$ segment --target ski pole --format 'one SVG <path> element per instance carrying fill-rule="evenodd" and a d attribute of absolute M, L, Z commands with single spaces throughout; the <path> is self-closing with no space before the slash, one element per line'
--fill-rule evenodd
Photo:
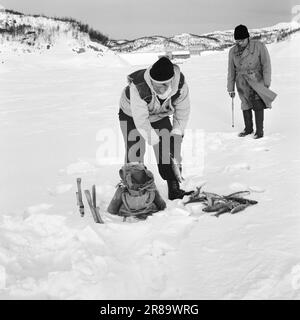
<path fill-rule="evenodd" d="M 96 187 L 94 184 L 92 187 L 92 199 L 94 208 L 96 208 L 97 204 L 96 206 Z"/>
<path fill-rule="evenodd" d="M 77 203 L 79 207 L 79 211 L 81 216 L 83 217 L 84 215 L 84 206 L 82 198 L 81 182 L 81 178 L 77 178 L 77 184 L 78 192 L 76 192 L 77 199 Z"/>
<path fill-rule="evenodd" d="M 234 127 L 234 99 L 232 96 L 232 127 Z"/>

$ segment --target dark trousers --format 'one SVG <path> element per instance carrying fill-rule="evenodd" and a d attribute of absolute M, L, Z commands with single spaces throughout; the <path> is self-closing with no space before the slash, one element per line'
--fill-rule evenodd
<path fill-rule="evenodd" d="M 256 133 L 259 134 L 263 134 L 263 130 L 264 114 L 264 109 L 260 109 L 262 110 L 256 110 L 254 111 L 255 115 Z M 243 110 L 243 115 L 245 126 L 245 131 L 248 133 L 252 133 L 253 131 L 253 124 L 252 113 L 252 109 L 248 109 L 250 110 Z"/>
<path fill-rule="evenodd" d="M 159 134 L 160 142 L 153 146 L 159 173 L 163 180 L 176 180 L 171 164 L 170 155 L 174 156 L 178 159 L 182 159 L 180 157 L 181 142 L 182 138 L 180 136 L 180 141 L 174 141 L 174 137 L 170 136 L 172 126 L 168 116 L 158 121 L 151 123 L 152 128 Z M 120 125 L 124 140 L 126 152 L 125 160 L 127 163 L 132 162 L 144 162 L 145 148 L 145 141 L 136 128 L 133 118 L 127 115 L 120 108 L 119 117 Z M 173 149 L 175 144 L 175 150 Z"/>

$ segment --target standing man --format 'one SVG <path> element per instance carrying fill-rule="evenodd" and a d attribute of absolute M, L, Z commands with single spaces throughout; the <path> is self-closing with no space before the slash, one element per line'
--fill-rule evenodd
<path fill-rule="evenodd" d="M 234 31 L 234 37 L 236 44 L 229 50 L 227 89 L 232 100 L 235 96 L 235 83 L 241 102 L 241 106 L 243 113 L 245 128 L 238 136 L 243 137 L 253 133 L 252 108 L 255 114 L 256 131 L 254 135 L 254 139 L 258 139 L 264 137 L 264 130 L 263 126 L 264 118 L 264 108 L 271 108 L 271 103 L 277 95 L 269 89 L 271 82 L 271 65 L 269 53 L 265 45 L 260 41 L 250 39 L 249 33 L 247 27 L 243 25 L 238 25 Z"/>
<path fill-rule="evenodd" d="M 175 173 L 174 164 L 172 165 L 171 157 L 176 159 L 181 170 L 181 146 L 184 133 L 189 117 L 190 111 L 189 90 L 184 76 L 180 71 L 179 67 L 175 65 L 166 57 L 162 57 L 147 69 L 138 70 L 128 76 L 128 84 L 121 94 L 120 104 L 119 119 L 122 132 L 124 139 L 126 151 L 126 162 L 143 162 L 145 151 L 145 140 L 148 144 L 153 146 L 160 176 L 168 182 L 168 197 L 170 200 L 177 199 L 181 199 L 186 195 L 191 193 L 180 189 L 179 182 Z M 169 115 L 173 115 L 173 125 L 170 121 Z"/>

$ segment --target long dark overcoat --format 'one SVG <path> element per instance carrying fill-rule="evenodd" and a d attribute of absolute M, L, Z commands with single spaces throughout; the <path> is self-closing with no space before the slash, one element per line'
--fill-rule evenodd
<path fill-rule="evenodd" d="M 253 108 L 253 89 L 265 103 L 266 108 L 271 108 L 271 104 L 276 97 L 276 93 L 269 89 L 271 82 L 271 65 L 269 53 L 265 45 L 261 42 L 257 40 L 250 40 L 248 45 L 241 55 L 239 52 L 237 44 L 231 48 L 229 52 L 228 65 L 227 88 L 228 92 L 233 92 L 236 85 L 239 96 L 241 100 L 241 106 L 242 110 L 247 110 Z"/>

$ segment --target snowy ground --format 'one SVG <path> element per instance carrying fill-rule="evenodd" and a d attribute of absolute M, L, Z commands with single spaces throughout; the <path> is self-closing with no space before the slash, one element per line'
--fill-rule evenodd
<path fill-rule="evenodd" d="M 235 215 L 223 215 L 219 219 L 202 213 L 200 204 L 184 207 L 181 201 L 167 201 L 168 208 L 143 222 L 127 223 L 106 213 L 105 209 L 119 180 L 118 171 L 121 163 L 102 165 L 96 158 L 103 132 L 118 132 L 117 110 L 120 93 L 126 82 L 126 75 L 144 63 L 150 63 L 150 56 L 143 62 L 140 56 L 104 57 L 101 63 L 93 57 L 71 59 L 59 52 L 55 55 L 0 56 L 0 148 L 1 152 L 0 163 L 1 172 L 0 189 L 0 298 L 5 299 L 228 299 L 300 299 L 300 293 L 300 181 L 299 112 L 300 98 L 300 36 L 296 35 L 291 40 L 269 46 L 273 69 L 272 89 L 279 94 L 272 110 L 265 111 L 265 137 L 257 141 L 249 137 L 241 139 L 235 135 L 243 128 L 238 99 L 235 99 L 236 128 L 231 129 L 231 104 L 226 92 L 227 51 L 195 57 L 180 65 L 187 78 L 191 93 L 192 113 L 188 128 L 194 132 L 201 130 L 202 166 L 185 166 L 185 188 L 194 187 L 206 182 L 205 190 L 225 194 L 238 190 L 252 190 L 250 198 L 258 200 L 259 204 Z M 96 183 L 99 204 L 105 221 L 105 225 L 95 225 L 88 210 L 85 218 L 80 218 L 75 200 L 76 180 L 80 175 L 85 189 Z M 150 165 L 162 195 L 166 198 L 167 190 L 154 165 Z"/>

